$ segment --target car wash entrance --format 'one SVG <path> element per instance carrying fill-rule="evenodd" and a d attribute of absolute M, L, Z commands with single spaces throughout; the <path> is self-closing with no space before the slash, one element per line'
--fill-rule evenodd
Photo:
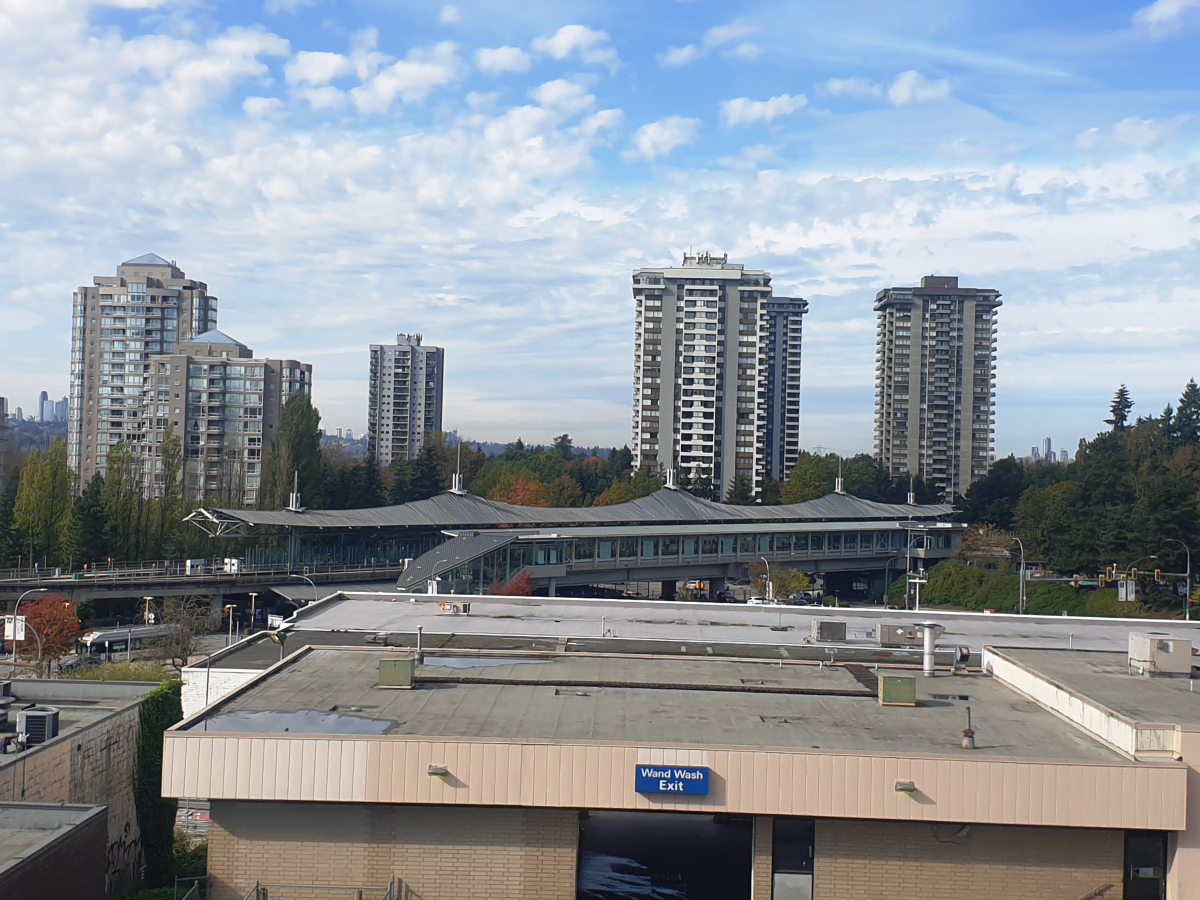
<path fill-rule="evenodd" d="M 680 813 L 595 811 L 582 813 L 577 891 L 577 900 L 643 900 L 750 900 L 751 890 L 753 822 L 746 816 Z"/>

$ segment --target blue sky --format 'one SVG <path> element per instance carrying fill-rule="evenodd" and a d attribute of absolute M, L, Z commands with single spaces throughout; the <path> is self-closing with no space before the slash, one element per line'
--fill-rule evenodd
<path fill-rule="evenodd" d="M 1047 434 L 1061 447 L 1096 433 L 1116 385 L 1128 383 L 1141 414 L 1157 413 L 1196 372 L 1200 211 L 1198 132 L 1200 0 L 1117 3 L 472 3 L 204 2 L 0 0 L 0 394 L 29 409 L 39 390 L 66 393 L 71 289 L 146 251 L 172 258 L 221 298 L 221 327 L 263 354 L 298 356 L 315 364 L 315 398 L 329 427 L 365 427 L 367 345 L 412 330 L 447 348 L 446 426 L 473 438 L 545 440 L 567 429 L 582 443 L 626 443 L 632 390 L 631 268 L 670 261 L 691 245 L 772 271 L 777 291 L 810 299 L 804 350 L 803 441 L 810 449 L 871 450 L 875 291 L 937 272 L 1001 290 L 996 451 L 1024 453 Z"/>

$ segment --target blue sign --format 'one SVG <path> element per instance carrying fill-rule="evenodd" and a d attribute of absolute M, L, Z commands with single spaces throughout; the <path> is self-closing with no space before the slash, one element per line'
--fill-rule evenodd
<path fill-rule="evenodd" d="M 637 765 L 636 770 L 636 793 L 708 795 L 709 791 L 709 769 L 705 767 L 692 767 L 649 765 Z"/>

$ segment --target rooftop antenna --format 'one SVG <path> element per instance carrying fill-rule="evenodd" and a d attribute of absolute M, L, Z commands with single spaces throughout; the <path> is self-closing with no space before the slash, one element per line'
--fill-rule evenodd
<path fill-rule="evenodd" d="M 915 476 L 910 474 L 910 482 L 909 491 L 907 497 L 907 501 L 908 505 L 916 505 L 915 488 Z"/>
<path fill-rule="evenodd" d="M 456 473 L 453 475 L 451 493 L 458 495 L 463 495 L 466 493 L 462 485 L 461 462 L 461 451 L 462 443 L 460 439 L 457 445 L 457 458 Z"/>
<path fill-rule="evenodd" d="M 835 484 L 835 493 L 841 494 L 845 494 L 844 485 L 844 479 L 842 473 L 842 460 L 839 455 L 839 464 L 838 475 Z"/>

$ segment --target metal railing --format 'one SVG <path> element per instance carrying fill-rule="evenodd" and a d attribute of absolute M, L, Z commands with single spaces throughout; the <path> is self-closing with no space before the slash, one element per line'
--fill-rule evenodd
<path fill-rule="evenodd" d="M 211 887 L 209 881 L 209 876 L 199 876 L 175 877 L 173 896 L 174 900 L 206 900 L 211 894 Z"/>
<path fill-rule="evenodd" d="M 403 561 L 386 561 L 355 565 L 341 564 L 314 564 L 292 567 L 273 565 L 244 565 L 236 572 L 225 572 L 221 561 L 206 561 L 203 570 L 188 574 L 184 560 L 120 563 L 94 568 L 71 570 L 67 566 L 49 569 L 29 568 L 0 570 L 0 586 L 37 585 L 71 587 L 83 583 L 90 586 L 198 582 L 233 582 L 251 580 L 285 578 L 293 574 L 307 575 L 319 581 L 349 575 L 398 575 L 404 568 Z"/>
<path fill-rule="evenodd" d="M 242 900 L 396 900 L 397 881 L 393 880 L 389 884 L 378 886 L 350 885 L 303 885 L 256 882 L 255 886 Z"/>

